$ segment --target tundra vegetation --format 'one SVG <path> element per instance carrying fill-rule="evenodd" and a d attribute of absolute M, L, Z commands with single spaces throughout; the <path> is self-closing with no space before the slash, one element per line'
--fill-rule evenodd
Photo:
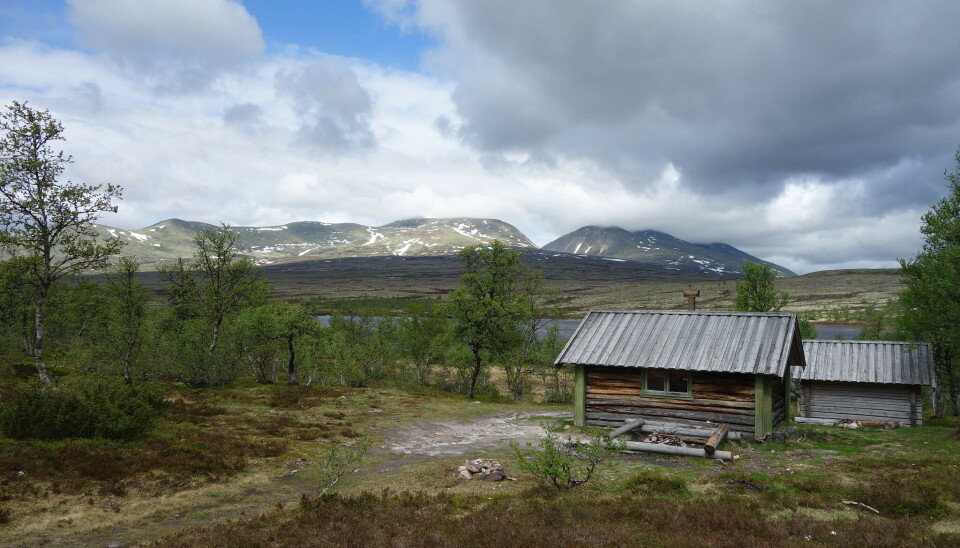
<path fill-rule="evenodd" d="M 948 188 L 947 195 L 932 207 L 922 218 L 921 232 L 924 236 L 923 247 L 912 260 L 900 259 L 901 271 L 906 288 L 900 297 L 898 327 L 915 339 L 933 343 L 935 351 L 935 367 L 938 384 L 934 400 L 937 414 L 955 414 L 960 420 L 960 149 L 957 150 L 955 171 L 945 173 Z"/>
<path fill-rule="evenodd" d="M 551 365 L 563 342 L 554 330 L 535 336 L 553 301 L 536 272 L 517 264 L 513 251 L 496 246 L 464 251 L 465 274 L 448 298 L 327 300 L 332 317 L 326 325 L 316 321 L 314 304 L 276 294 L 242 252 L 227 225 L 198 235 L 193 258 L 168 267 L 159 286 L 147 287 L 135 261 L 119 260 L 100 277 L 77 277 L 80 268 L 101 265 L 106 244 L 89 242 L 82 224 L 56 232 L 18 216 L 6 200 L 0 223 L 6 248 L 0 266 L 0 544 L 19 546 L 61 542 L 85 546 L 153 540 L 169 546 L 304 545 L 691 545 L 749 545 L 938 546 L 960 542 L 960 452 L 946 420 L 932 418 L 924 428 L 891 431 L 804 427 L 784 442 L 733 445 L 744 457 L 734 465 L 659 456 L 620 456 L 599 445 L 566 451 L 562 445 L 485 449 L 518 478 L 513 482 L 457 482 L 455 471 L 463 456 L 404 459 L 383 449 L 396 436 L 396 426 L 440 420 L 458 424 L 508 414 L 557 414 L 572 397 L 572 375 Z M 57 182 L 65 157 L 53 153 L 43 196 L 80 197 L 88 207 L 87 223 L 119 196 L 117 190 Z M 45 113 L 32 113 L 44 135 L 59 139 L 60 126 Z M 3 189 L 13 192 L 22 173 L 4 156 Z M 31 225 L 41 234 L 70 234 L 70 238 L 29 248 Z M 559 431 L 590 438 L 599 433 L 560 424 Z M 492 315 L 484 306 L 504 314 L 490 326 L 469 324 Z M 56 273 L 45 288 L 36 276 L 49 266 Z M 858 501 L 879 511 L 878 516 L 841 502 Z M 56 252 L 45 267 L 44 249 Z"/>

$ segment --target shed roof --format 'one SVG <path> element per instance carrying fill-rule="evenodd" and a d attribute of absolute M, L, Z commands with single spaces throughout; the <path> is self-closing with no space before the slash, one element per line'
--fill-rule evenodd
<path fill-rule="evenodd" d="M 555 364 L 575 364 L 758 374 L 783 376 L 788 365 L 805 365 L 796 318 L 793 314 L 779 313 L 681 311 L 601 311 L 589 312 L 556 360 Z"/>
<path fill-rule="evenodd" d="M 876 341 L 804 340 L 803 345 L 808 367 L 801 372 L 797 369 L 793 371 L 795 378 L 806 380 L 891 384 L 933 385 L 933 372 L 932 349 L 928 343 L 920 343 Z"/>

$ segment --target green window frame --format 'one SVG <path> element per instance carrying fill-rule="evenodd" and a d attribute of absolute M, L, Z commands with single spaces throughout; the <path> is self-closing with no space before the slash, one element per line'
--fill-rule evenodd
<path fill-rule="evenodd" d="M 645 369 L 644 374 L 642 394 L 646 396 L 683 399 L 693 399 L 692 388 L 692 373 L 687 371 L 660 369 Z"/>

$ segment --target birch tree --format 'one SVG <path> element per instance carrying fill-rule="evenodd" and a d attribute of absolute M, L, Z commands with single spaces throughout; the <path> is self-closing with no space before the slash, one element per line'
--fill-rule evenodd
<path fill-rule="evenodd" d="M 45 384 L 50 382 L 43 354 L 45 317 L 50 289 L 58 280 L 84 271 L 103 267 L 110 256 L 118 253 L 121 245 L 119 238 L 99 239 L 94 224 L 101 214 L 117 211 L 113 201 L 120 199 L 122 192 L 119 186 L 90 185 L 61 179 L 66 166 L 72 162 L 72 157 L 55 148 L 56 141 L 64 141 L 63 127 L 49 112 L 30 108 L 27 104 L 14 101 L 0 115 L 0 244 L 7 255 L 28 259 L 21 262 L 25 281 L 33 287 L 33 331 L 31 349 L 40 378 Z"/>

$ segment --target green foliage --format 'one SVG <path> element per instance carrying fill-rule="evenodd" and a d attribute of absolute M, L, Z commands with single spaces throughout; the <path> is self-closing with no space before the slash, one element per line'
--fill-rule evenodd
<path fill-rule="evenodd" d="M 63 381 L 55 385 L 45 385 L 31 382 L 20 386 L 12 400 L 0 407 L 0 429 L 7 438 L 53 440 L 72 438 L 100 438 L 116 440 L 133 440 L 144 436 L 153 426 L 155 418 L 164 405 L 162 397 L 153 389 L 140 386 L 135 387 L 105 379 L 80 378 Z"/>
<path fill-rule="evenodd" d="M 281 358 L 286 364 L 288 383 L 294 385 L 299 383 L 298 372 L 303 356 L 301 349 L 304 344 L 304 338 L 319 332 L 320 328 L 317 322 L 302 304 L 294 305 L 279 301 L 274 301 L 255 307 L 247 308 L 240 312 L 237 320 L 239 352 L 257 381 L 263 383 L 271 383 L 276 381 L 276 367 Z"/>
<path fill-rule="evenodd" d="M 228 225 L 223 225 L 218 229 L 207 229 L 198 234 L 194 240 L 197 249 L 193 261 L 189 263 L 180 260 L 174 265 L 161 268 L 161 277 L 169 283 L 169 302 L 172 312 L 162 324 L 164 336 L 175 337 L 173 343 L 178 354 L 189 359 L 180 366 L 168 367 L 167 370 L 174 373 L 176 379 L 197 386 L 224 384 L 236 378 L 238 365 L 236 358 L 227 355 L 224 350 L 232 345 L 221 345 L 224 339 L 236 335 L 230 324 L 243 309 L 263 303 L 269 288 L 250 259 L 240 255 L 239 235 L 232 231 Z"/>
<path fill-rule="evenodd" d="M 735 310 L 740 311 L 765 312 L 779 311 L 787 302 L 789 298 L 788 294 L 775 288 L 776 271 L 768 264 L 745 261 L 742 265 L 742 279 L 736 282 L 737 296 L 735 302 Z"/>
<path fill-rule="evenodd" d="M 59 180 L 71 157 L 51 148 L 55 142 L 63 140 L 63 127 L 49 112 L 32 109 L 27 104 L 13 101 L 0 116 L 0 248 L 12 256 L 25 258 L 23 278 L 33 289 L 34 329 L 30 349 L 35 358 L 40 380 L 49 383 L 43 358 L 45 318 L 48 292 L 56 281 L 87 269 L 99 268 L 120 249 L 121 243 L 118 238 L 99 239 L 93 225 L 101 213 L 117 211 L 112 201 L 121 197 L 121 188 L 108 184 L 105 190 L 98 186 Z"/>
<path fill-rule="evenodd" d="M 515 442 L 511 442 L 511 447 L 522 470 L 559 489 L 570 489 L 589 482 L 594 476 L 597 466 L 620 452 L 623 448 L 622 444 L 601 434 L 586 442 L 570 438 L 562 439 L 545 428 L 546 434 L 540 441 L 538 447 L 523 449 Z"/>
<path fill-rule="evenodd" d="M 319 460 L 320 464 L 318 472 L 320 489 L 317 495 L 324 495 L 334 488 L 340 478 L 347 474 L 354 472 L 369 449 L 370 443 L 364 442 L 348 446 L 331 443 L 324 447 Z"/>
<path fill-rule="evenodd" d="M 123 256 L 119 262 L 107 276 L 107 280 L 102 290 L 103 302 L 97 321 L 94 325 L 95 357 L 104 367 L 107 372 L 121 375 L 127 383 L 132 383 L 136 378 L 143 379 L 147 376 L 145 348 L 148 338 L 147 306 L 152 295 L 137 279 L 139 264 L 136 260 Z"/>
<path fill-rule="evenodd" d="M 458 288 L 452 292 L 444 306 L 444 312 L 453 320 L 456 338 L 470 350 L 473 360 L 468 396 L 472 398 L 483 370 L 494 357 L 503 356 L 521 346 L 525 339 L 523 323 L 531 318 L 531 304 L 528 285 L 537 285 L 538 271 L 529 271 L 520 259 L 520 252 L 505 247 L 500 241 L 494 241 L 490 247 L 469 247 L 458 253 L 467 272 L 460 278 Z"/>
<path fill-rule="evenodd" d="M 819 336 L 817 331 L 808 314 L 801 314 L 797 316 L 800 332 L 801 339 L 815 339 Z"/>
<path fill-rule="evenodd" d="M 949 192 L 923 216 L 921 231 L 924 236 L 924 246 L 913 260 L 900 260 L 902 279 L 905 289 L 898 300 L 901 312 L 897 326 L 916 340 L 923 340 L 935 344 L 935 361 L 937 381 L 935 409 L 939 414 L 948 412 L 960 416 L 960 148 L 955 155 L 957 164 L 953 172 L 945 173 Z"/>

